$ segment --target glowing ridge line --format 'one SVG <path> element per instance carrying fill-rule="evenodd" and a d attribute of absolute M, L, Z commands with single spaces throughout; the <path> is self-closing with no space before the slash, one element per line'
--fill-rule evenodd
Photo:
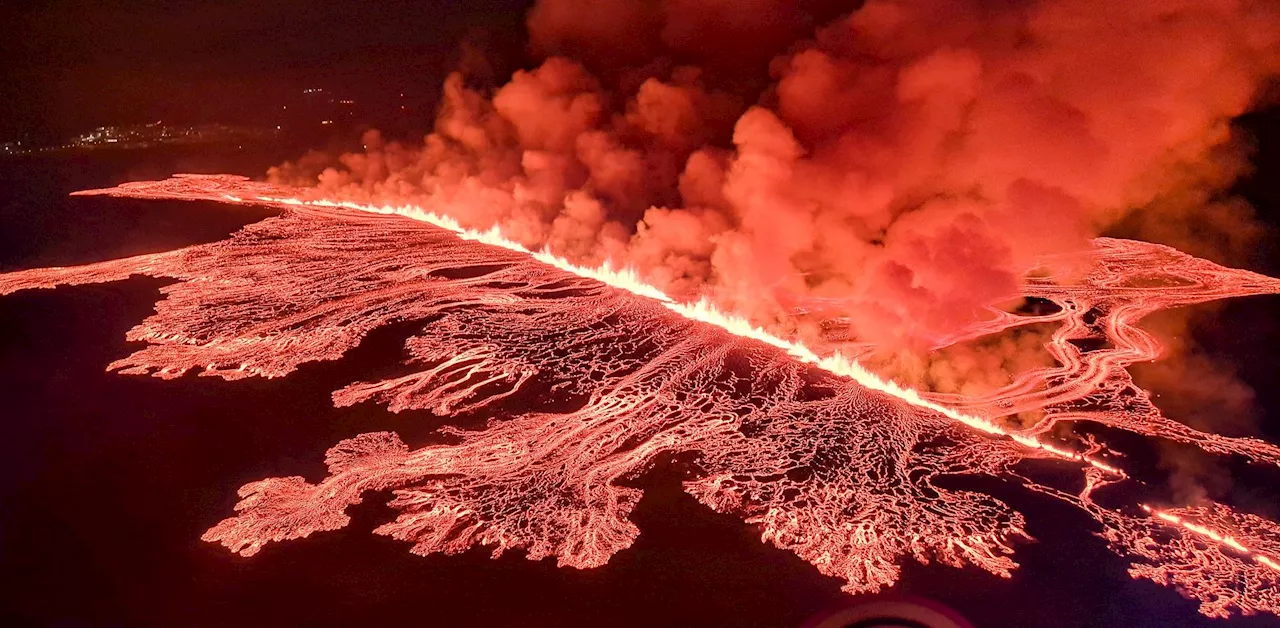
<path fill-rule="evenodd" d="M 1141 504 L 1141 509 L 1159 519 L 1220 544 L 1228 546 L 1240 553 L 1244 554 L 1256 562 L 1280 573 L 1280 561 L 1255 551 L 1243 545 L 1233 537 L 1186 520 L 1176 515 L 1153 508 L 1145 504 Z"/>
<path fill-rule="evenodd" d="M 411 205 L 375 205 L 321 199 L 311 200 L 257 196 L 258 201 L 288 205 L 338 208 L 387 215 L 396 215 L 428 223 L 454 233 L 463 239 L 482 243 L 529 255 L 541 262 L 578 276 L 595 280 L 615 288 L 656 300 L 683 317 L 720 328 L 735 336 L 756 340 L 780 349 L 799 360 L 835 375 L 851 379 L 866 388 L 887 394 L 913 406 L 935 412 L 985 434 L 1008 437 L 1029 449 L 1039 449 L 1059 458 L 1083 462 L 1110 474 L 1125 476 L 1122 470 L 1090 456 L 1083 455 L 1042 441 L 1034 437 L 1013 433 L 985 418 L 966 414 L 923 398 L 917 391 L 880 378 L 856 362 L 837 352 L 823 358 L 803 344 L 776 336 L 741 317 L 721 311 L 704 298 L 691 304 L 677 302 L 658 288 L 644 282 L 631 267 L 615 268 L 607 262 L 596 268 L 577 265 L 546 250 L 534 251 L 505 237 L 496 225 L 483 231 L 463 227 L 457 220 Z M 225 194 L 229 200 L 242 201 Z"/>

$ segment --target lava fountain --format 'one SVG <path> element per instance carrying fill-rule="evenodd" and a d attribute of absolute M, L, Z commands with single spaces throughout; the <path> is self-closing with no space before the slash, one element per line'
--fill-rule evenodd
<path fill-rule="evenodd" d="M 943 475 L 999 478 L 1069 503 L 1094 518 L 1111 549 L 1132 561 L 1131 575 L 1176 587 L 1210 616 L 1280 611 L 1280 525 L 1214 503 L 1165 508 L 1100 499 L 1128 479 L 1115 454 L 1092 436 L 1061 437 L 1057 425 L 1085 422 L 1280 466 L 1280 448 L 1264 441 L 1205 433 L 1164 417 L 1126 371 L 1128 364 L 1158 358 L 1161 346 L 1136 323 L 1149 312 L 1221 298 L 1280 292 L 1280 280 L 1224 267 L 1152 243 L 1102 238 L 1090 250 L 1046 260 L 1046 267 L 1075 270 L 1026 279 L 1023 295 L 1054 301 L 1059 311 L 1035 317 L 998 313 L 952 342 L 1037 323 L 1057 325 L 1047 347 L 1057 364 L 1021 374 L 1007 386 L 981 398 L 921 393 L 884 381 L 845 356 L 821 353 L 701 302 L 679 303 L 624 269 L 582 267 L 548 253 L 528 251 L 495 229 L 475 232 L 421 208 L 373 206 L 311 198 L 300 190 L 229 176 L 182 176 L 79 194 L 250 203 L 281 209 L 281 214 L 245 228 L 224 241 L 75 267 L 24 270 L 0 275 L 0 292 L 112 281 L 138 274 L 174 278 L 156 312 L 127 334 L 148 346 L 107 368 L 171 379 L 192 371 L 227 379 L 286 376 L 304 362 L 337 359 L 379 325 L 421 320 L 421 330 L 407 340 L 406 375 L 352 383 L 332 393 L 336 406 L 375 401 L 391 409 L 490 419 L 482 429 L 444 428 L 435 440 L 413 449 L 392 432 L 364 433 L 336 444 L 326 455 L 329 476 L 314 484 L 301 477 L 269 478 L 243 486 L 235 513 L 203 536 L 247 557 L 269 544 L 347 525 L 346 509 L 371 491 L 392 490 L 398 517 L 375 532 L 410 542 L 413 554 L 454 553 L 485 545 L 496 555 L 513 548 L 575 568 L 599 567 L 639 533 L 628 517 L 642 492 L 624 484 L 669 454 L 695 454 L 699 471 L 684 488 L 702 503 L 758 526 L 763 540 L 796 553 L 855 593 L 879 590 L 896 582 L 903 559 L 976 567 L 1007 578 L 1016 567 L 1013 545 L 1025 535 L 1025 516 L 991 495 L 939 486 Z M 1020 462 L 1040 459 L 1079 476 L 1078 488 L 1066 489 L 1028 477 Z M 1073 340 L 1105 339 L 1101 349 L 1084 350 Z M 1030 413 L 1039 418 L 1028 425 L 1009 418 Z"/>

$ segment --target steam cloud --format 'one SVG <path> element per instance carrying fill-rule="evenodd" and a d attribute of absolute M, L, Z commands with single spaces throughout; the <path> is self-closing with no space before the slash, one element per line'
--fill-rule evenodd
<path fill-rule="evenodd" d="M 416 202 L 480 229 L 499 224 L 509 237 L 587 263 L 628 264 L 674 296 L 704 295 L 761 323 L 794 322 L 797 311 L 849 317 L 854 338 L 891 349 L 931 347 L 986 315 L 985 306 L 1013 294 L 1038 254 L 1075 249 L 1120 221 L 1168 242 L 1188 234 L 1176 225 L 1216 225 L 1223 247 L 1251 232 L 1248 207 L 1215 198 L 1247 167 L 1228 122 L 1254 105 L 1267 80 L 1280 70 L 1280 6 L 1268 0 L 1047 0 L 995 4 L 976 0 L 869 1 L 846 15 L 834 3 L 769 0 L 540 0 L 528 15 L 529 42 L 544 61 L 495 89 L 475 88 L 461 72 L 448 77 L 434 132 L 417 146 L 385 142 L 375 130 L 364 136 L 365 151 L 333 159 L 317 154 L 270 171 L 273 182 L 319 185 L 324 195 L 376 202 Z"/>

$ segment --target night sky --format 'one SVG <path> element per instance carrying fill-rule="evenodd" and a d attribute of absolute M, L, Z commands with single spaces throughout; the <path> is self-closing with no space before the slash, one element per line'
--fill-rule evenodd
<path fill-rule="evenodd" d="M 384 99 L 403 92 L 420 102 L 429 102 L 445 74 L 459 64 L 461 41 L 481 42 L 492 56 L 523 56 L 523 19 L 528 3 L 517 0 L 489 0 L 465 2 L 388 0 L 368 3 L 287 0 L 263 3 L 238 3 L 189 0 L 136 2 L 59 0 L 0 8 L 5 31 L 0 41 L 6 79 L 0 82 L 0 142 L 25 136 L 57 139 L 103 125 L 149 122 L 158 119 L 197 122 L 264 122 L 278 102 L 307 87 L 325 87 L 357 98 Z"/>

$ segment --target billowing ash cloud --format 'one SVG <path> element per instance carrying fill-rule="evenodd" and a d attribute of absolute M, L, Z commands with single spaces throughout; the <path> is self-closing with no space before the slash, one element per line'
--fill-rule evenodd
<path fill-rule="evenodd" d="M 1244 167 L 1229 132 L 1229 119 L 1253 107 L 1264 82 L 1280 70 L 1280 6 L 1268 0 L 1051 0 L 999 3 L 974 0 L 870 1 L 844 16 L 831 3 L 770 0 L 541 0 L 528 15 L 531 46 L 546 60 L 496 89 L 471 88 L 461 73 L 448 78 L 435 129 L 420 146 L 385 143 L 375 131 L 365 136 L 366 152 L 345 155 L 317 178 L 324 192 L 366 200 L 418 202 L 479 228 L 499 224 L 509 236 L 581 261 L 634 265 L 651 281 L 677 295 L 705 294 L 759 321 L 788 320 L 797 310 L 850 316 L 857 337 L 883 346 L 927 346 L 983 316 L 983 306 L 1011 294 L 1038 254 L 1076 248 L 1138 208 L 1159 209 L 1141 220 L 1168 238 L 1182 232 L 1167 225 L 1208 211 L 1242 225 L 1237 205 L 1208 204 Z M 325 159 L 313 156 L 271 171 L 275 181 L 313 183 Z"/>

